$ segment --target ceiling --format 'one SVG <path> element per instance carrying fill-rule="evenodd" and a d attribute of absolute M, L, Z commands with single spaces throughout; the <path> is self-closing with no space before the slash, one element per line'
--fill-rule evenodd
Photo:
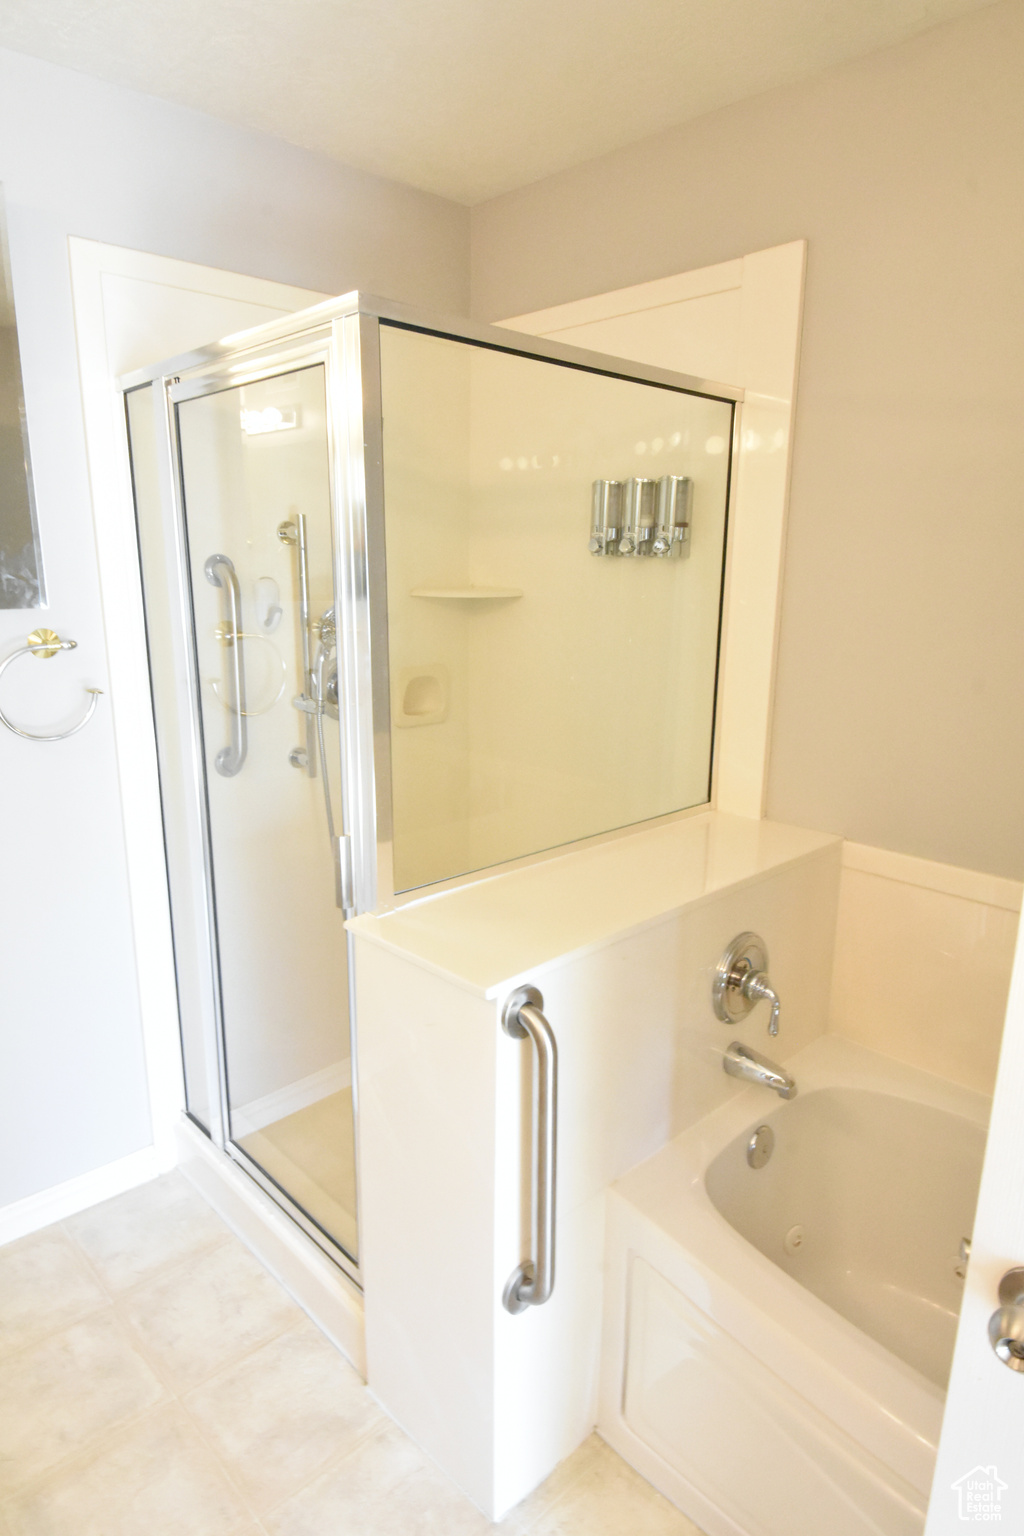
<path fill-rule="evenodd" d="M 171 0 L 1 0 L 0 44 L 210 114 L 463 203 L 474 204 L 728 104 L 904 39 L 930 26 L 980 8 L 992 0 Z"/>

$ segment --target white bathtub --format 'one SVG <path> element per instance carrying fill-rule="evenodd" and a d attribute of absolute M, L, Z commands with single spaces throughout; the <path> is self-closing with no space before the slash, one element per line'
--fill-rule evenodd
<path fill-rule="evenodd" d="M 788 1060 L 799 1094 L 787 1104 L 762 1087 L 746 1088 L 613 1186 L 608 1203 L 606 1309 L 600 1427 L 603 1436 L 711 1536 L 911 1536 L 923 1528 L 960 1298 L 958 1246 L 973 1220 L 989 1105 L 985 1098 L 828 1035 Z M 749 1136 L 761 1123 L 772 1126 L 776 1146 L 766 1166 L 752 1170 L 745 1157 Z"/>

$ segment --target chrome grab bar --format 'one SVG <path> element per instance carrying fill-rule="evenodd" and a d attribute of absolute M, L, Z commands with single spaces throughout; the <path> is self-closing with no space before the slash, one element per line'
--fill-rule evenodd
<path fill-rule="evenodd" d="M 204 569 L 207 580 L 224 593 L 223 618 L 218 634 L 223 644 L 231 653 L 231 664 L 229 669 L 227 708 L 230 721 L 230 744 L 218 751 L 215 758 L 215 770 L 223 776 L 234 776 L 242 769 L 247 753 L 247 733 L 240 588 L 233 563 L 227 556 L 217 553 L 207 558 Z"/>
<path fill-rule="evenodd" d="M 533 1258 L 517 1266 L 505 1286 L 502 1299 L 506 1310 L 515 1314 L 548 1301 L 553 1291 L 555 1275 L 558 1057 L 555 1035 L 542 1011 L 543 997 L 536 988 L 524 985 L 511 994 L 502 1011 L 502 1025 L 507 1035 L 515 1039 L 531 1038 L 537 1054 L 537 1112 L 533 1225 Z"/>
<path fill-rule="evenodd" d="M 282 542 L 295 548 L 298 586 L 302 668 L 302 698 L 313 699 L 313 664 L 311 654 L 311 636 L 308 559 L 305 515 L 294 511 L 294 516 L 278 525 L 277 536 Z M 312 778 L 316 773 L 316 729 L 311 713 L 306 711 L 305 732 L 306 773 Z"/>
<path fill-rule="evenodd" d="M 50 658 L 58 652 L 77 648 L 77 642 L 72 639 L 62 639 L 52 630 L 40 628 L 28 635 L 26 643 L 13 651 L 0 663 L 0 676 L 18 656 L 32 654 L 42 659 Z M 0 708 L 0 722 L 12 732 L 23 739 L 42 742 L 55 742 L 67 739 L 82 729 L 92 717 L 103 690 L 90 687 L 84 691 L 92 697 L 84 713 L 77 723 L 63 731 L 52 733 L 37 733 L 28 731 L 12 722 Z"/>

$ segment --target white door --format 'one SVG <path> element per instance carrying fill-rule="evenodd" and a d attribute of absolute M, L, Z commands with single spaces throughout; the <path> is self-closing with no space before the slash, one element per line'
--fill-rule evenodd
<path fill-rule="evenodd" d="M 997 1306 L 999 1281 L 1006 1271 L 1024 1264 L 1024 949 L 1024 923 L 1018 938 L 991 1121 L 947 1403 L 925 1536 L 949 1536 L 985 1526 L 1016 1533 L 1024 1531 L 1024 1370 L 1012 1369 L 998 1359 L 989 1342 L 988 1323 Z"/>

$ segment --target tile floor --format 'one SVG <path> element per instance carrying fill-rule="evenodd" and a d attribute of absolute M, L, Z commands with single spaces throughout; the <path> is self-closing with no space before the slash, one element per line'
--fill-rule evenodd
<path fill-rule="evenodd" d="M 0 1536 L 472 1536 L 489 1531 L 521 1536 L 701 1536 L 694 1526 L 594 1436 L 498 1527 L 493 1527 L 375 1405 L 357 1374 L 179 1174 L 172 1174 L 0 1250 Z"/>

